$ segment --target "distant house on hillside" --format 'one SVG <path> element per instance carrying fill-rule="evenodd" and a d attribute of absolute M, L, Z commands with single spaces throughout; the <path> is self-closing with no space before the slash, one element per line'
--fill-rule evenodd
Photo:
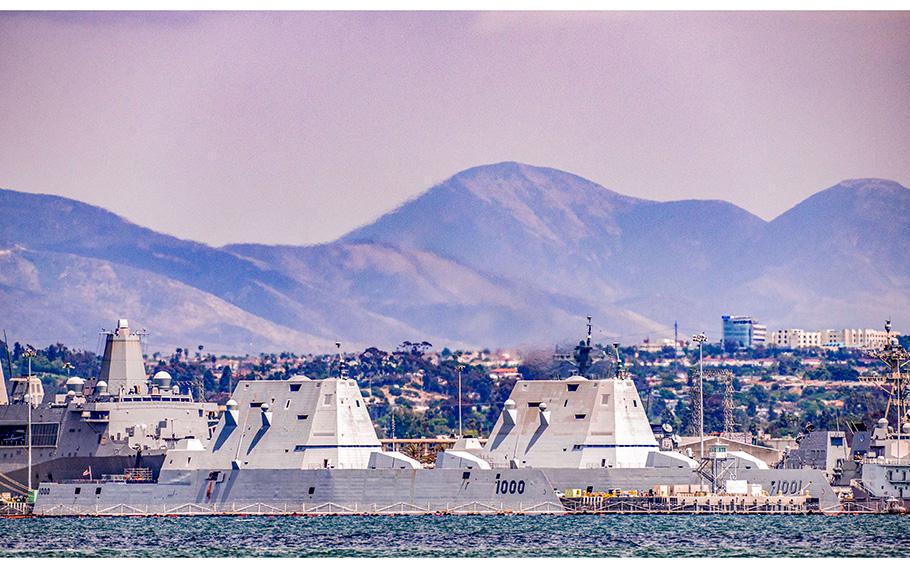
<path fill-rule="evenodd" d="M 498 380 L 510 378 L 521 379 L 522 377 L 517 368 L 509 367 L 500 367 L 490 370 L 489 377 L 493 380 Z"/>

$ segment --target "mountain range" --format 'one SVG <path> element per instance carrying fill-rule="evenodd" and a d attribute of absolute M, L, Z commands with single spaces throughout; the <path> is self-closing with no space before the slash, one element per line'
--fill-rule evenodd
<path fill-rule="evenodd" d="M 877 327 L 889 316 L 901 330 L 900 314 L 910 314 L 910 191 L 896 182 L 878 179 L 848 180 L 819 192 L 768 222 L 728 202 L 699 200 L 657 202 L 622 195 L 576 175 L 554 169 L 507 162 L 465 170 L 332 243 L 308 246 L 236 244 L 218 248 L 172 237 L 136 225 L 104 209 L 62 197 L 0 190 L 0 323 L 23 340 L 44 344 L 58 340 L 72 344 L 87 334 L 95 348 L 94 332 L 125 316 L 149 330 L 152 347 L 205 345 L 207 350 L 235 353 L 281 350 L 330 352 L 336 340 L 353 349 L 371 345 L 390 348 L 405 340 L 426 340 L 438 347 L 484 347 L 543 346 L 579 337 L 584 315 L 593 315 L 599 338 L 627 343 L 671 335 L 675 320 L 685 332 L 703 328 L 717 339 L 721 313 L 749 314 L 774 327 Z"/>

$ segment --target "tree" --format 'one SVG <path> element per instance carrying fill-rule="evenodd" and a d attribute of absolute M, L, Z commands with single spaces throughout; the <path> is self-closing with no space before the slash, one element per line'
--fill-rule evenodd
<path fill-rule="evenodd" d="M 232 371 L 230 366 L 226 365 L 222 367 L 220 380 L 219 381 L 218 388 L 219 392 L 226 392 L 231 393 L 233 386 L 233 376 Z"/>

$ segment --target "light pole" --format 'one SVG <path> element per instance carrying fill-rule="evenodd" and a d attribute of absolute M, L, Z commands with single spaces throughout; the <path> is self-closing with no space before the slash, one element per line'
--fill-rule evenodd
<path fill-rule="evenodd" d="M 707 340 L 707 335 L 703 332 L 693 336 L 692 340 L 699 344 L 699 390 L 700 404 L 701 408 L 699 429 L 700 441 L 700 459 L 705 459 L 704 446 L 704 415 L 705 411 L 704 402 L 704 395 L 703 378 L 704 374 L 703 365 L 703 345 Z"/>
<path fill-rule="evenodd" d="M 28 361 L 28 370 L 26 382 L 26 392 L 24 396 L 27 406 L 27 444 L 28 464 L 27 468 L 28 482 L 27 481 L 28 496 L 30 499 L 32 488 L 32 397 L 31 380 L 32 374 L 31 367 L 32 359 L 36 354 L 34 350 L 30 347 L 23 353 Z"/>
<path fill-rule="evenodd" d="M 463 365 L 458 365 L 457 368 L 458 390 L 458 414 L 459 434 L 459 438 L 463 438 L 462 410 L 462 373 Z"/>

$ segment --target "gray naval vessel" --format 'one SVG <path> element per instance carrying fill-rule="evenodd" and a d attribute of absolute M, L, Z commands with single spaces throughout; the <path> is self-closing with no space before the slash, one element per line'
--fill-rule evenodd
<path fill-rule="evenodd" d="M 0 379 L 0 492 L 25 494 L 41 482 L 81 478 L 92 479 L 110 475 L 122 475 L 130 468 L 152 479 L 158 476 L 166 451 L 186 439 L 207 442 L 217 423 L 218 405 L 194 400 L 190 393 L 181 392 L 166 372 L 159 372 L 150 380 L 145 371 L 139 334 L 130 330 L 127 320 L 120 319 L 115 330 L 105 332 L 105 344 L 101 368 L 97 380 L 67 379 L 64 393 L 45 393 L 39 377 L 11 378 L 9 391 Z"/>
<path fill-rule="evenodd" d="M 784 459 L 783 468 L 815 468 L 825 471 L 835 490 L 844 493 L 848 505 L 852 508 L 883 511 L 906 512 L 910 507 L 910 387 L 910 374 L 904 370 L 910 361 L 910 353 L 899 345 L 889 320 L 885 324 L 885 331 L 890 337 L 887 344 L 869 352 L 886 366 L 887 372 L 862 376 L 859 380 L 887 392 L 888 400 L 884 416 L 877 421 L 869 433 L 862 424 L 852 428 L 852 444 L 848 449 L 845 431 L 810 431 L 801 437 L 798 449 L 791 451 Z"/>
<path fill-rule="evenodd" d="M 761 460 L 739 452 L 712 452 L 712 459 L 699 463 L 673 450 L 670 438 L 656 440 L 636 388 L 628 373 L 597 380 L 585 377 L 583 372 L 563 380 L 518 380 L 484 446 L 475 439 L 459 439 L 453 448 L 439 453 L 433 466 L 425 466 L 401 453 L 382 449 L 357 382 L 344 376 L 314 381 L 302 375 L 279 381 L 239 381 L 209 443 L 197 438 L 183 439 L 168 451 L 156 483 L 142 483 L 126 479 L 40 483 L 34 511 L 36 515 L 130 515 L 477 512 L 564 512 L 561 496 L 568 490 L 595 492 L 620 489 L 646 492 L 658 485 L 680 484 L 721 487 L 727 478 L 759 484 L 770 494 L 817 497 L 821 510 L 838 508 L 838 501 L 821 469 L 771 470 Z M 590 340 L 575 351 L 583 360 L 590 348 Z"/>

